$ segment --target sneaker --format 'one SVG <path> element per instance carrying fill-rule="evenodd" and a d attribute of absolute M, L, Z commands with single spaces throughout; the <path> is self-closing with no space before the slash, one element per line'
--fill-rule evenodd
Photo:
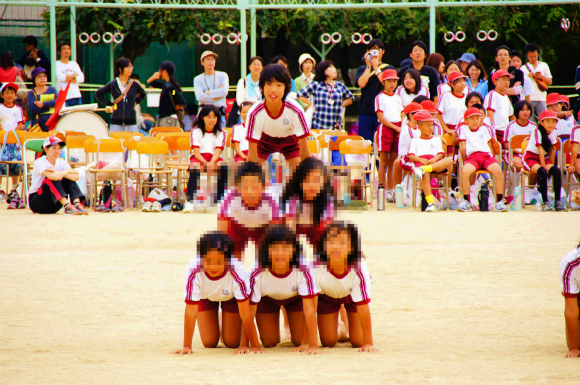
<path fill-rule="evenodd" d="M 417 180 L 421 181 L 424 174 L 425 174 L 425 170 L 420 167 L 414 167 L 413 169 L 415 176 Z"/>
<path fill-rule="evenodd" d="M 7 208 L 9 210 L 13 210 L 18 209 L 19 205 L 19 200 L 13 199 L 12 199 Z"/>
<path fill-rule="evenodd" d="M 26 203 L 25 203 L 24 199 L 21 199 L 19 200 L 18 209 L 26 209 L 27 207 Z"/>
<path fill-rule="evenodd" d="M 473 211 L 473 207 L 471 203 L 465 200 L 462 200 L 459 204 L 458 208 L 457 210 L 461 212 L 469 212 Z"/>
<path fill-rule="evenodd" d="M 110 208 L 103 204 L 97 204 L 94 209 L 95 212 L 107 213 L 111 211 Z"/>
<path fill-rule="evenodd" d="M 568 211 L 567 206 L 564 202 L 560 201 L 556 201 L 555 204 L 555 211 Z"/>
<path fill-rule="evenodd" d="M 82 202 L 79 202 L 74 204 L 74 205 L 83 215 L 87 215 L 89 214 Z"/>
<path fill-rule="evenodd" d="M 6 202 L 9 204 L 13 202 L 11 201 L 18 200 L 20 199 L 19 195 L 15 189 L 13 189 L 9 194 L 6 200 Z"/>
<path fill-rule="evenodd" d="M 394 203 L 395 201 L 395 195 L 393 190 L 388 190 L 390 191 L 386 191 L 385 194 L 386 202 L 390 203 Z"/>
<path fill-rule="evenodd" d="M 503 198 L 502 200 L 496 203 L 494 207 L 495 207 L 495 211 L 502 212 L 507 212 L 508 210 L 505 203 L 506 202 Z"/>
<path fill-rule="evenodd" d="M 193 201 L 187 201 L 184 206 L 183 211 L 185 213 L 192 213 L 194 208 L 193 205 Z"/>
<path fill-rule="evenodd" d="M 83 213 L 77 209 L 75 205 L 71 204 L 70 204 L 65 208 L 64 213 L 66 215 L 83 215 Z"/>
<path fill-rule="evenodd" d="M 111 212 L 124 212 L 124 208 L 121 203 L 114 199 L 111 202 Z"/>
<path fill-rule="evenodd" d="M 152 202 L 148 201 L 146 202 L 145 202 L 142 208 L 142 211 L 145 212 L 151 212 L 152 210 Z"/>
<path fill-rule="evenodd" d="M 6 194 L 4 190 L 0 190 L 0 203 L 5 201 L 6 199 Z"/>
<path fill-rule="evenodd" d="M 160 202 L 157 201 L 152 204 L 151 212 L 160 212 L 162 211 L 162 207 L 160 203 Z"/>
<path fill-rule="evenodd" d="M 542 205 L 542 211 L 555 211 L 554 207 L 553 206 L 550 202 L 543 202 Z"/>
<path fill-rule="evenodd" d="M 425 210 L 425 212 L 436 212 L 437 210 L 437 208 L 435 204 L 433 203 L 429 203 Z"/>

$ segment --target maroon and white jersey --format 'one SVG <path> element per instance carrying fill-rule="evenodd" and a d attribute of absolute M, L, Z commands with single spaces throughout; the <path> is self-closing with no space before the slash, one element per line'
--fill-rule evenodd
<path fill-rule="evenodd" d="M 500 93 L 495 90 L 491 90 L 485 98 L 484 103 L 484 107 L 486 111 L 490 110 L 494 112 L 494 126 L 495 130 L 503 132 L 506 128 L 510 121 L 510 118 L 514 113 L 513 107 L 510 100 L 508 96 Z"/>
<path fill-rule="evenodd" d="M 271 137 L 278 138 L 285 138 L 294 136 L 299 139 L 309 136 L 309 131 L 303 111 L 296 101 L 287 98 L 284 102 L 281 110 L 277 116 L 272 116 L 267 108 L 265 100 L 255 104 L 250 109 L 247 116 L 247 134 L 246 138 L 250 141 L 259 142 L 263 133 Z"/>
<path fill-rule="evenodd" d="M 401 113 L 404 109 L 402 100 L 400 96 L 395 93 L 391 94 L 390 95 L 383 91 L 378 94 L 375 99 L 375 113 L 382 112 L 385 119 L 392 123 L 396 123 L 401 122 Z"/>
<path fill-rule="evenodd" d="M 226 143 L 226 136 L 223 130 L 216 134 L 212 131 L 211 133 L 207 132 L 204 134 L 200 128 L 196 127 L 191 130 L 191 149 L 196 147 L 200 149 L 200 153 L 214 154 L 217 148 L 224 150 Z"/>
<path fill-rule="evenodd" d="M 465 102 L 467 96 L 463 93 L 461 97 L 456 96 L 453 92 L 446 92 L 441 95 L 437 109 L 441 116 L 444 122 L 448 125 L 457 126 L 462 118 L 463 118 L 464 114 L 467 109 Z"/>
<path fill-rule="evenodd" d="M 278 204 L 274 198 L 269 194 L 265 192 L 262 195 L 262 201 L 260 205 L 253 208 L 249 208 L 244 205 L 241 195 L 236 188 L 232 188 L 226 194 L 219 208 L 218 215 L 218 220 L 223 219 L 231 221 L 241 226 L 251 230 L 259 228 L 264 228 L 274 221 L 281 219 Z"/>
<path fill-rule="evenodd" d="M 350 295 L 354 303 L 370 303 L 372 284 L 369 272 L 365 262 L 361 259 L 359 267 L 350 269 L 342 276 L 338 276 L 329 271 L 326 265 L 318 266 L 314 271 L 317 283 L 320 288 L 320 293 L 336 299 L 344 298 Z"/>
<path fill-rule="evenodd" d="M 539 155 L 539 151 L 538 147 L 542 145 L 542 135 L 538 128 L 535 128 L 530 135 L 527 147 L 524 154 L 530 152 Z M 548 136 L 553 146 L 556 144 L 558 139 L 557 136 L 557 131 L 554 129 Z M 548 156 L 548 154 L 545 155 Z"/>
<path fill-rule="evenodd" d="M 493 155 L 489 146 L 489 143 L 495 136 L 492 129 L 489 127 L 484 125 L 479 127 L 476 131 L 472 131 L 468 126 L 464 125 L 460 129 L 458 134 L 459 142 L 464 141 L 466 144 L 466 154 L 468 157 L 472 154 L 476 152 L 484 152 L 488 153 L 493 156 Z"/>
<path fill-rule="evenodd" d="M 577 125 L 576 127 L 575 125 L 571 132 L 570 139 L 571 143 L 580 143 L 580 125 Z"/>
<path fill-rule="evenodd" d="M 409 148 L 408 155 L 414 155 L 420 157 L 427 155 L 436 156 L 439 154 L 445 155 L 441 139 L 437 136 L 432 136 L 429 138 L 425 138 L 417 137 L 412 139 Z"/>
<path fill-rule="evenodd" d="M 570 298 L 577 297 L 580 292 L 580 253 L 577 247 L 565 256 L 561 261 L 560 266 L 560 283 L 563 296 Z"/>
<path fill-rule="evenodd" d="M 522 126 L 515 120 L 509 123 L 504 133 L 503 142 L 509 142 L 513 136 L 524 135 L 529 136 L 533 131 L 533 130 L 537 128 L 536 124 L 530 121 L 524 126 Z"/>
<path fill-rule="evenodd" d="M 240 123 L 233 126 L 232 131 L 232 140 L 231 138 L 232 143 L 239 143 L 240 149 L 240 151 L 245 151 L 249 150 L 249 143 L 247 139 L 246 140 L 247 132 L 246 128 L 244 124 L 245 123 Z"/>
<path fill-rule="evenodd" d="M 227 301 L 235 297 L 239 301 L 249 299 L 251 291 L 248 276 L 244 269 L 236 259 L 232 258 L 230 267 L 220 276 L 215 278 L 208 275 L 203 269 L 203 259 L 199 256 L 189 262 L 185 278 L 185 302 L 188 304 L 197 304 L 200 300 L 205 299 L 215 302 L 222 302 Z"/>
<path fill-rule="evenodd" d="M 307 298 L 313 298 L 321 291 L 316 283 L 312 269 L 308 266 L 301 266 L 299 267 L 291 267 L 287 274 L 281 276 L 274 273 L 269 269 L 265 269 L 257 268 L 251 272 L 250 278 L 251 294 L 251 302 L 256 303 L 260 302 L 261 298 L 266 296 L 276 300 L 285 300 L 294 297 L 298 295 Z"/>
<path fill-rule="evenodd" d="M 398 149 L 398 155 L 402 157 L 408 154 L 409 147 L 412 139 L 420 136 L 420 132 L 417 128 L 413 128 L 407 124 L 401 128 L 401 131 L 399 136 Z"/>
<path fill-rule="evenodd" d="M 560 136 L 571 135 L 571 132 L 575 124 L 574 117 L 570 116 L 566 118 L 559 119 L 557 125 L 556 124 L 557 135 Z"/>

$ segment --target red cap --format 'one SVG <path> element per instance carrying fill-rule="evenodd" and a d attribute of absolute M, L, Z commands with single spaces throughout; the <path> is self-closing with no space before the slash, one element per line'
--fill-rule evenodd
<path fill-rule="evenodd" d="M 60 144 L 62 148 L 63 147 L 65 146 L 65 142 L 61 139 L 56 136 L 50 136 L 45 139 L 43 143 L 43 148 L 45 148 L 48 146 L 52 146 L 58 144 Z"/>
<path fill-rule="evenodd" d="M 428 111 L 430 113 L 436 113 L 440 112 L 438 111 L 434 102 L 430 100 L 425 100 L 421 102 L 420 105 L 423 109 Z"/>
<path fill-rule="evenodd" d="M 464 119 L 467 120 L 470 116 L 477 115 L 481 116 L 482 114 L 481 110 L 475 107 L 471 107 L 467 109 L 464 114 Z"/>
<path fill-rule="evenodd" d="M 548 105 L 557 104 L 561 102 L 561 99 L 559 94 L 554 92 L 549 94 L 548 94 L 546 98 L 546 105 Z"/>
<path fill-rule="evenodd" d="M 501 77 L 508 76 L 510 79 L 514 77 L 505 70 L 497 70 L 499 71 L 495 71 L 492 76 L 492 81 L 494 81 L 500 78 Z"/>
<path fill-rule="evenodd" d="M 420 104 L 415 102 L 411 102 L 403 109 L 404 114 L 408 114 L 419 111 L 423 110 L 423 108 Z"/>
<path fill-rule="evenodd" d="M 416 113 L 415 112 L 414 118 L 417 122 L 424 121 L 433 121 L 435 120 L 428 111 L 424 110 L 423 110 Z"/>
<path fill-rule="evenodd" d="M 13 90 L 18 91 L 19 87 L 14 83 L 13 83 L 9 82 L 11 83 L 6 83 L 1 86 L 0 90 L 0 94 L 3 94 L 5 89 L 9 87 L 15 89 Z"/>
<path fill-rule="evenodd" d="M 545 119 L 554 119 L 559 120 L 557 117 L 557 113 L 553 111 L 545 110 L 540 114 L 539 120 L 540 122 L 544 120 Z"/>
<path fill-rule="evenodd" d="M 560 101 L 564 103 L 567 103 L 569 106 L 570 102 L 569 97 L 565 95 L 561 94 L 559 95 L 560 97 Z"/>
<path fill-rule="evenodd" d="M 381 81 L 387 80 L 390 79 L 399 79 L 398 75 L 397 77 L 397 72 L 393 69 L 388 69 L 381 72 Z"/>
<path fill-rule="evenodd" d="M 465 76 L 462 72 L 458 71 L 453 71 L 448 77 L 448 81 L 451 83 L 458 79 L 463 78 L 468 78 L 468 76 Z"/>

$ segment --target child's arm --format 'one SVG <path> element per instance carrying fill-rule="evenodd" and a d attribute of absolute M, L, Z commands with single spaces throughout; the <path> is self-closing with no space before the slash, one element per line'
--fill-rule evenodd
<path fill-rule="evenodd" d="M 299 138 L 299 142 L 300 160 L 302 161 L 305 159 L 309 158 L 311 154 L 310 153 L 307 142 L 308 138 L 309 137 L 304 137 L 300 139 Z"/>
<path fill-rule="evenodd" d="M 540 142 L 538 145 L 538 150 L 540 161 L 540 165 L 545 168 L 545 155 L 546 155 L 545 151 L 542 146 Z"/>
<path fill-rule="evenodd" d="M 207 163 L 204 158 L 201 155 L 199 147 L 193 147 L 194 157 L 204 165 L 207 165 L 208 161 Z"/>
<path fill-rule="evenodd" d="M 466 142 L 464 141 L 460 141 L 460 153 L 463 160 L 464 162 L 467 158 L 466 151 Z"/>
<path fill-rule="evenodd" d="M 183 348 L 177 350 L 172 353 L 175 354 L 190 354 L 193 352 L 191 347 L 192 343 L 192 339 L 194 332 L 196 320 L 198 312 L 198 304 L 186 304 L 184 326 L 184 335 Z"/>
<path fill-rule="evenodd" d="M 215 165 L 220 158 L 222 151 L 222 149 L 220 148 L 216 148 L 214 151 L 214 153 L 210 162 L 207 163 L 210 165 Z"/>
<path fill-rule="evenodd" d="M 495 111 L 491 109 L 487 109 L 487 111 L 486 109 L 487 115 L 491 121 L 494 125 L 495 128 L 495 124 L 494 115 Z"/>
<path fill-rule="evenodd" d="M 578 305 L 577 297 L 569 298 L 565 297 L 565 310 L 566 332 L 567 345 L 569 350 L 566 356 L 568 358 L 575 358 L 580 356 L 579 343 L 579 315 L 580 313 Z"/>
<path fill-rule="evenodd" d="M 249 148 L 247 161 L 254 162 L 258 162 L 257 149 L 257 143 L 253 141 L 249 141 Z"/>
<path fill-rule="evenodd" d="M 362 329 L 364 342 L 364 346 L 359 349 L 359 352 L 378 352 L 379 350 L 373 346 L 372 331 L 372 327 L 370 309 L 367 303 L 363 304 L 357 305 L 357 314 L 358 314 Z"/>
<path fill-rule="evenodd" d="M 549 154 L 550 161 L 551 161 L 553 165 L 556 165 L 555 160 L 556 151 L 555 146 L 552 146 L 552 147 Z"/>
<path fill-rule="evenodd" d="M 250 352 L 250 350 L 248 346 L 249 344 L 248 337 L 244 327 L 242 324 L 242 329 L 240 345 L 234 352 L 234 354 L 246 354 Z M 252 323 L 254 319 L 257 311 L 257 304 L 254 304 L 250 303 L 250 311 L 252 318 Z"/>
<path fill-rule="evenodd" d="M 440 113 L 438 111 L 435 116 L 440 123 L 445 133 L 446 132 L 452 134 L 456 131 L 450 129 L 449 128 L 443 120 L 443 119 Z"/>
<path fill-rule="evenodd" d="M 254 321 L 250 307 L 250 303 L 249 299 L 247 299 L 242 301 L 238 301 L 238 305 L 240 317 L 242 321 L 245 333 L 242 333 L 242 337 L 245 334 L 251 345 L 250 352 L 259 353 L 265 353 L 260 347 L 260 345 Z"/>
<path fill-rule="evenodd" d="M 304 318 L 303 325 L 303 332 L 302 345 L 292 350 L 292 352 L 298 351 L 299 352 L 304 352 L 307 354 L 318 354 L 320 353 L 318 345 L 317 324 L 315 301 L 316 297 L 308 298 L 302 296 Z"/>
<path fill-rule="evenodd" d="M 383 112 L 381 111 L 377 111 L 377 117 L 380 123 L 387 127 L 388 127 L 396 131 L 396 132 L 400 132 L 401 130 L 401 128 L 392 123 L 385 118 Z"/>
<path fill-rule="evenodd" d="M 572 143 L 571 152 L 571 156 L 570 165 L 567 169 L 567 171 L 571 173 L 576 171 L 580 171 L 580 170 L 575 170 L 575 165 L 580 145 L 579 143 Z"/>
<path fill-rule="evenodd" d="M 242 151 L 241 151 L 239 142 L 233 142 L 233 145 L 235 153 L 239 156 L 245 160 L 247 160 L 248 156 L 247 158 Z"/>
<path fill-rule="evenodd" d="M 410 161 L 415 162 L 420 162 L 425 165 L 426 165 L 429 163 L 427 159 L 420 157 L 417 156 L 413 154 L 408 154 L 408 157 Z"/>

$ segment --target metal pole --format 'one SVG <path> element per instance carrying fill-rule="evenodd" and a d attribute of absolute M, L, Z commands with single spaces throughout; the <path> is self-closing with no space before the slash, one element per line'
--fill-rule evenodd
<path fill-rule="evenodd" d="M 110 79 L 115 79 L 114 66 L 114 42 L 111 42 L 110 45 Z"/>
<path fill-rule="evenodd" d="M 251 26 L 250 41 L 250 56 L 254 58 L 257 54 L 257 28 L 256 13 L 256 9 L 252 7 L 251 9 L 250 7 Z M 255 0 L 251 0 L 251 4 L 255 4 Z"/>
<path fill-rule="evenodd" d="M 71 60 L 73 61 L 77 61 L 77 47 L 76 24 L 76 8 L 72 5 L 70 8 L 70 32 L 71 54 Z"/>
<path fill-rule="evenodd" d="M 50 54 L 51 68 L 51 81 L 53 86 L 56 86 L 56 65 L 57 57 L 56 26 L 56 0 L 48 1 L 50 16 L 50 44 L 51 50 Z"/>
<path fill-rule="evenodd" d="M 437 0 L 433 0 L 431 1 L 430 12 L 430 43 L 429 47 L 430 49 L 430 53 L 432 53 L 436 52 L 436 6 Z"/>
<path fill-rule="evenodd" d="M 246 77 L 247 73 L 246 63 L 247 45 L 246 38 L 247 40 L 246 13 L 246 9 L 240 9 L 240 27 L 241 33 L 240 52 L 240 56 L 241 76 L 242 78 Z M 246 5 L 246 1 L 239 1 L 239 4 L 243 4 Z"/>

